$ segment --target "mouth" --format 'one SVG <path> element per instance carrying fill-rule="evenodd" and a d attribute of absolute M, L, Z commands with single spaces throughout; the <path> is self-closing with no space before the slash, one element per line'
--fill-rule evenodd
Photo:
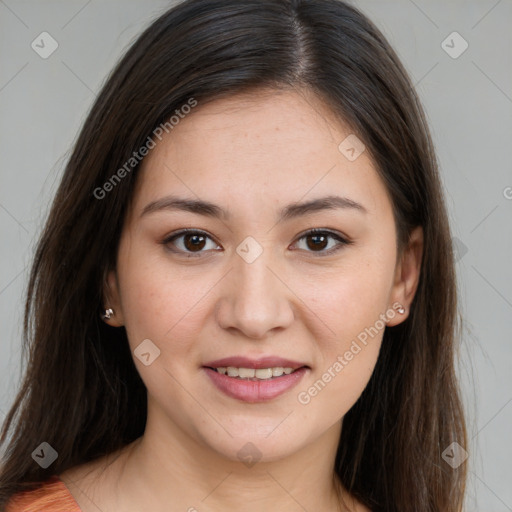
<path fill-rule="evenodd" d="M 307 365 L 288 360 L 273 358 L 269 358 L 257 360 L 249 360 L 245 358 L 230 358 L 209 363 L 202 367 L 216 389 L 229 397 L 245 402 L 253 403 L 269 401 L 285 393 L 294 387 L 312 369 Z"/>

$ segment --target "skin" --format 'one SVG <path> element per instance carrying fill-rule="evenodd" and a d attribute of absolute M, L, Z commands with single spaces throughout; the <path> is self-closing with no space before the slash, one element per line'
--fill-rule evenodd
<path fill-rule="evenodd" d="M 367 343 L 306 405 L 298 401 L 299 392 L 308 390 L 351 346 L 352 342 L 384 314 L 389 327 L 405 321 L 418 284 L 423 243 L 422 229 L 416 227 L 404 252 L 397 255 L 395 226 L 391 201 L 367 151 L 351 162 L 337 148 L 351 132 L 312 93 L 292 90 L 235 96 L 195 107 L 145 158 L 122 234 L 116 270 L 109 273 L 104 302 L 116 312 L 108 324 L 125 327 L 132 351 L 147 338 L 160 349 L 160 356 L 147 367 L 135 356 L 134 361 L 148 391 L 148 415 L 145 435 L 118 453 L 61 474 L 84 512 L 91 510 L 215 511 L 222 510 L 338 511 L 332 469 L 344 415 L 361 395 L 376 365 L 384 328 Z M 254 358 L 273 354 L 302 362 L 310 367 L 301 382 L 287 393 L 265 403 L 248 403 L 225 396 L 213 386 L 201 366 L 208 361 L 236 354 Z M 160 210 L 140 216 L 146 205 L 169 194 L 210 201 L 228 210 L 232 218 L 220 220 L 185 211 Z M 277 212 L 286 205 L 336 194 L 362 204 L 367 213 L 351 208 L 322 210 L 276 224 Z M 339 243 L 331 237 L 317 250 L 302 234 L 313 227 L 336 232 L 354 242 L 327 256 L 321 255 Z M 161 240 L 183 228 L 195 228 L 209 234 L 197 257 L 187 257 L 194 247 L 184 236 L 165 246 Z M 235 249 L 249 235 L 263 247 L 263 253 L 251 264 L 239 256 Z M 261 452 L 261 460 L 249 468 L 238 459 L 237 452 L 249 441 Z M 367 510 L 346 492 L 344 510 Z M 388 314 L 394 303 L 403 305 L 406 314 Z"/>

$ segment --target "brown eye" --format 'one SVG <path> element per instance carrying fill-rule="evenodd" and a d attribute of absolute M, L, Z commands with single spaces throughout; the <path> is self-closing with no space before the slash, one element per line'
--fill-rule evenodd
<path fill-rule="evenodd" d="M 205 244 L 205 238 L 203 235 L 191 234 L 183 235 L 184 245 L 187 250 L 194 251 L 203 249 Z"/>
<path fill-rule="evenodd" d="M 188 256 L 199 256 L 209 250 L 219 250 L 220 246 L 216 245 L 211 237 L 202 231 L 192 230 L 183 230 L 168 237 L 161 242 L 173 252 L 184 254 Z M 318 253 L 318 256 L 329 255 L 341 249 L 343 246 L 351 244 L 352 242 L 331 231 L 319 230 L 312 230 L 299 237 L 299 241 L 306 240 L 306 252 Z M 209 241 L 213 242 L 211 246 L 207 247 Z M 329 242 L 334 240 L 334 244 Z"/>
<path fill-rule="evenodd" d="M 311 230 L 300 237 L 298 240 L 306 240 L 306 252 L 312 252 L 319 253 L 320 256 L 331 254 L 339 250 L 344 246 L 352 243 L 334 232 L 318 230 Z M 334 240 L 336 243 L 329 245 L 329 240 Z"/>
<path fill-rule="evenodd" d="M 329 237 L 324 235 L 317 234 L 313 234 L 306 237 L 307 241 L 307 245 L 309 249 L 316 250 L 316 249 L 323 250 L 327 246 Z"/>
<path fill-rule="evenodd" d="M 196 230 L 183 230 L 168 237 L 161 242 L 170 249 L 172 252 L 181 253 L 188 255 L 199 255 L 209 249 L 215 249 L 220 247 L 214 243 L 208 249 L 208 240 L 213 241 L 207 234 Z"/>

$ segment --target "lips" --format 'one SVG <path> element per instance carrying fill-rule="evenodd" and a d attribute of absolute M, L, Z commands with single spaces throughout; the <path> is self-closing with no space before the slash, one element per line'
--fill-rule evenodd
<path fill-rule="evenodd" d="M 205 374 L 218 390 L 229 397 L 249 403 L 263 402 L 274 399 L 292 389 L 310 371 L 310 367 L 300 362 L 275 356 L 268 356 L 255 359 L 239 356 L 235 356 L 207 362 L 203 367 Z M 250 379 L 234 377 L 218 372 L 217 368 L 228 370 L 245 369 L 245 373 L 249 369 L 258 370 L 272 368 L 279 371 L 280 376 L 261 380 L 257 378 Z M 284 368 L 292 373 L 281 373 Z"/>

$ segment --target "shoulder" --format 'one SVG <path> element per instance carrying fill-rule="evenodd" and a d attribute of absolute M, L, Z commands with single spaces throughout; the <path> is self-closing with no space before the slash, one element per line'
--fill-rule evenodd
<path fill-rule="evenodd" d="M 80 508 L 64 483 L 57 475 L 55 475 L 43 482 L 35 489 L 14 494 L 7 503 L 5 512 L 81 512 Z"/>

